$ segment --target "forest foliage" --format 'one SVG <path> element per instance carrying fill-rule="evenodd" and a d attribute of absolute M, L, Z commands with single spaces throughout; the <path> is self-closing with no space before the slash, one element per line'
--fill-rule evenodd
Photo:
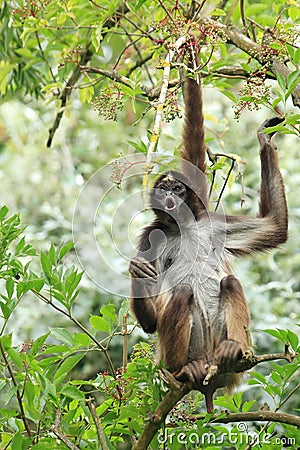
<path fill-rule="evenodd" d="M 83 0 L 2 1 L 0 16 L 1 35 L 0 40 L 0 169 L 1 187 L 0 224 L 0 447 L 4 449 L 85 449 L 146 448 L 146 441 L 151 441 L 150 448 L 267 448 L 299 447 L 299 315 L 299 199 L 297 193 L 300 180 L 299 148 L 300 90 L 299 6 L 296 1 L 177 1 L 131 0 L 127 2 Z M 182 116 L 181 81 L 187 69 L 184 58 L 192 35 L 200 50 L 199 67 L 204 88 L 206 136 L 211 152 L 208 174 L 212 187 L 212 204 L 215 209 L 225 205 L 228 210 L 256 214 L 258 189 L 256 129 L 266 116 L 279 115 L 286 120 L 276 128 L 282 168 L 286 182 L 290 213 L 290 241 L 281 249 L 256 261 L 239 262 L 240 273 L 250 305 L 257 353 L 292 353 L 290 361 L 275 361 L 262 364 L 249 371 L 241 390 L 231 395 L 216 396 L 214 415 L 205 414 L 202 394 L 194 392 L 183 398 L 155 362 L 154 339 L 143 335 L 128 312 L 128 261 L 137 232 L 148 216 L 137 215 L 129 227 L 128 220 L 141 205 L 146 192 L 157 172 L 176 163 L 181 140 L 179 130 Z M 160 414 L 171 392 L 177 400 L 166 405 L 167 419 Z"/>

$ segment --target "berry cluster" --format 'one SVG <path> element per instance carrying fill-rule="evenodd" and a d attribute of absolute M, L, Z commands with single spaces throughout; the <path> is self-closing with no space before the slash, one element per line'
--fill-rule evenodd
<path fill-rule="evenodd" d="M 249 111 L 258 110 L 262 104 L 269 102 L 271 97 L 270 86 L 264 84 L 264 77 L 258 76 L 253 76 L 248 79 L 243 88 L 240 92 L 240 97 L 238 101 L 234 107 L 234 114 L 236 119 L 239 119 L 240 115 L 246 107 Z"/>
<path fill-rule="evenodd" d="M 111 176 L 110 177 L 110 181 L 111 181 L 115 184 L 118 189 L 121 189 L 121 185 L 124 175 L 128 169 L 132 166 L 132 163 L 131 163 L 124 158 L 121 159 L 123 160 L 116 159 L 118 160 L 113 161 L 112 166 L 113 167 Z M 123 155 L 119 155 L 120 159 Z"/>
<path fill-rule="evenodd" d="M 84 51 L 84 46 L 79 44 L 76 48 L 72 49 L 64 49 L 61 55 L 62 62 L 61 62 L 59 66 L 62 67 L 66 64 L 71 63 L 75 64 L 79 66 L 81 57 Z"/>
<path fill-rule="evenodd" d="M 120 91 L 114 86 L 103 89 L 99 96 L 96 97 L 92 103 L 94 108 L 98 113 L 101 116 L 106 120 L 110 120 L 117 121 L 117 112 L 123 110 L 124 106 L 122 100 L 122 95 Z"/>
<path fill-rule="evenodd" d="M 169 92 L 165 103 L 164 104 L 164 110 L 163 108 L 164 115 L 164 119 L 167 123 L 172 121 L 176 118 L 180 118 L 182 117 L 182 113 L 181 109 L 178 104 L 177 99 L 177 92 Z"/>
<path fill-rule="evenodd" d="M 37 16 L 38 12 L 42 10 L 48 5 L 49 1 L 50 0 L 26 0 L 22 9 L 16 8 L 12 11 L 13 15 L 24 23 L 24 22 L 27 18 L 32 17 L 37 18 Z"/>
<path fill-rule="evenodd" d="M 106 371 L 102 373 L 102 384 L 98 387 L 101 391 L 106 393 L 119 403 L 123 401 L 127 400 L 131 397 L 133 390 L 129 388 L 130 378 L 126 378 L 123 376 L 123 372 L 120 368 L 116 370 L 116 377 L 112 378 Z"/>

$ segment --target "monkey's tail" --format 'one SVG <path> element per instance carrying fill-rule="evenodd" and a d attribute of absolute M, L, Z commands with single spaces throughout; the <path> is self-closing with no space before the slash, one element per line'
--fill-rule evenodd
<path fill-rule="evenodd" d="M 205 173 L 206 167 L 206 151 L 204 141 L 204 129 L 203 110 L 201 86 L 193 79 L 187 76 L 184 82 L 185 121 L 184 125 L 182 158 L 191 163 Z"/>

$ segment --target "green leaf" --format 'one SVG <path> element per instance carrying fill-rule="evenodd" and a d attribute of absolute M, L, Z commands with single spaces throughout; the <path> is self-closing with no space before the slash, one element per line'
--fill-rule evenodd
<path fill-rule="evenodd" d="M 6 216 L 9 210 L 7 206 L 3 205 L 5 206 L 1 207 L 0 212 L 0 221 L 4 221 L 3 220 Z"/>
<path fill-rule="evenodd" d="M 62 381 L 60 380 L 69 374 L 69 373 L 77 364 L 84 356 L 85 355 L 81 353 L 76 355 L 70 356 L 62 363 L 56 372 L 53 378 L 57 381 Z"/>
<path fill-rule="evenodd" d="M 90 337 L 87 334 L 83 333 L 75 333 L 74 336 L 74 343 L 75 345 L 79 345 L 84 347 L 88 347 L 90 345 L 91 341 Z"/>
<path fill-rule="evenodd" d="M 40 257 L 42 268 L 47 278 L 50 279 L 52 274 L 52 265 L 50 259 L 46 254 L 42 252 Z"/>
<path fill-rule="evenodd" d="M 210 15 L 215 16 L 226 16 L 226 12 L 223 10 L 219 8 L 216 8 L 210 12 Z"/>
<path fill-rule="evenodd" d="M 78 272 L 74 271 L 68 276 L 65 282 L 66 289 L 69 297 L 71 297 L 74 291 L 77 287 L 80 282 L 83 275 L 83 272 L 76 273 Z"/>
<path fill-rule="evenodd" d="M 74 248 L 74 243 L 72 242 L 68 242 L 62 246 L 59 252 L 59 260 L 62 260 L 65 255 L 73 248 Z"/>
<path fill-rule="evenodd" d="M 22 372 L 24 368 L 23 364 L 24 360 L 23 355 L 18 352 L 13 348 L 12 347 L 7 350 L 7 353 L 10 358 L 18 368 L 18 369 Z"/>
<path fill-rule="evenodd" d="M 297 6 L 288 8 L 288 13 L 290 18 L 291 18 L 293 22 L 296 22 L 298 20 L 299 16 L 299 7 L 295 7 Z"/>
<path fill-rule="evenodd" d="M 48 347 L 47 345 L 47 348 L 42 352 L 44 356 L 45 355 L 57 353 L 67 353 L 70 351 L 70 347 L 66 345 L 51 345 Z"/>
<path fill-rule="evenodd" d="M 279 86 L 282 92 L 285 93 L 286 91 L 287 86 L 286 83 L 285 77 L 279 73 L 276 74 L 276 75 L 278 83 Z"/>
<path fill-rule="evenodd" d="M 275 382 L 279 385 L 283 384 L 282 383 L 282 379 L 281 376 L 277 373 L 278 372 L 272 371 L 271 376 L 272 380 Z"/>
<path fill-rule="evenodd" d="M 15 284 L 13 279 L 12 278 L 8 278 L 6 281 L 6 290 L 8 297 L 8 299 L 11 299 L 13 295 L 14 291 L 14 286 Z"/>
<path fill-rule="evenodd" d="M 55 248 L 53 244 L 51 244 L 50 249 L 48 254 L 49 256 L 50 261 L 52 266 L 56 266 L 57 264 L 56 253 Z"/>
<path fill-rule="evenodd" d="M 18 388 L 18 386 L 12 386 L 6 391 L 4 396 L 2 396 L 2 400 L 4 404 L 8 404 L 16 395 Z"/>
<path fill-rule="evenodd" d="M 104 317 L 110 318 L 113 322 L 117 319 L 116 318 L 115 308 L 114 304 L 106 304 L 101 307 L 100 312 L 103 316 Z"/>
<path fill-rule="evenodd" d="M 0 417 L 6 418 L 8 419 L 12 417 L 18 416 L 18 412 L 16 410 L 4 408 L 1 408 L 0 411 Z"/>
<path fill-rule="evenodd" d="M 263 330 L 263 331 L 278 339 L 285 344 L 286 343 L 288 342 L 287 331 L 285 330 L 278 329 L 276 330 L 268 329 Z"/>
<path fill-rule="evenodd" d="M 137 143 L 131 140 L 126 141 L 132 146 L 139 152 L 144 153 L 142 154 L 147 154 L 147 147 L 142 140 L 140 143 Z"/>
<path fill-rule="evenodd" d="M 73 345 L 73 336 L 69 330 L 65 328 L 53 328 L 55 329 L 51 330 L 51 335 L 55 337 L 58 340 L 64 342 L 70 346 L 72 347 Z"/>
<path fill-rule="evenodd" d="M 256 400 L 251 400 L 253 401 L 245 401 L 242 405 L 242 412 L 249 412 L 251 408 L 256 402 Z"/>
<path fill-rule="evenodd" d="M 66 385 L 65 384 L 60 392 L 60 393 L 69 398 L 76 399 L 74 400 L 84 401 L 85 399 L 85 397 L 82 391 L 76 387 L 74 386 Z"/>
<path fill-rule="evenodd" d="M 294 62 L 295 64 L 299 64 L 300 60 L 300 48 L 298 48 L 295 53 L 294 58 Z"/>
<path fill-rule="evenodd" d="M 7 335 L 4 335 L 0 338 L 1 344 L 4 350 L 7 351 L 10 347 L 11 349 L 12 341 L 12 333 L 11 333 Z"/>
<path fill-rule="evenodd" d="M 261 373 L 254 371 L 249 373 L 251 374 L 250 375 L 257 380 L 262 384 L 265 385 L 266 383 L 266 379 Z"/>
<path fill-rule="evenodd" d="M 294 350 L 296 351 L 298 347 L 299 343 L 299 341 L 298 337 L 295 333 L 290 330 L 288 330 L 287 335 L 288 341 L 293 349 Z"/>
<path fill-rule="evenodd" d="M 44 280 L 42 279 L 31 279 L 33 280 L 28 280 L 19 282 L 17 286 L 17 294 L 18 298 L 19 298 L 32 289 L 37 291 L 40 292 L 44 284 Z"/>
<path fill-rule="evenodd" d="M 40 353 L 41 353 L 43 345 L 50 334 L 50 332 L 47 333 L 37 338 L 34 342 L 30 350 L 30 354 L 31 356 L 35 356 Z"/>
<path fill-rule="evenodd" d="M 104 332 L 109 333 L 110 329 L 110 327 L 107 321 L 102 317 L 94 315 L 93 314 L 90 318 L 90 322 L 93 328 L 99 331 L 103 331 Z"/>
<path fill-rule="evenodd" d="M 92 31 L 91 36 L 92 45 L 94 46 L 96 52 L 98 52 L 100 48 L 101 42 L 103 38 L 102 35 L 102 26 L 97 26 L 97 28 Z"/>
<path fill-rule="evenodd" d="M 94 93 L 94 87 L 92 86 L 86 86 L 88 87 L 81 88 L 79 92 L 80 94 L 80 99 L 82 103 L 89 103 L 93 99 Z"/>
<path fill-rule="evenodd" d="M 221 91 L 221 93 L 227 97 L 232 101 L 235 103 L 237 102 L 237 98 L 236 97 L 232 91 L 227 90 L 225 91 Z"/>

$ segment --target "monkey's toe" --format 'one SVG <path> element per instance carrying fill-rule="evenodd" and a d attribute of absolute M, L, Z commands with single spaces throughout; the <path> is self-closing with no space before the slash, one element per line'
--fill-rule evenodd
<path fill-rule="evenodd" d="M 203 381 L 207 374 L 207 367 L 206 363 L 202 360 L 196 360 L 198 361 L 193 361 L 183 367 L 178 371 L 172 374 L 178 381 L 190 383 L 193 387 L 193 388 L 197 389 L 198 387 L 203 385 Z"/>
<path fill-rule="evenodd" d="M 216 350 L 215 354 L 216 364 L 224 371 L 229 370 L 232 363 L 242 358 L 243 354 L 243 351 L 240 343 L 236 341 L 232 340 L 226 340 L 221 343 Z"/>

